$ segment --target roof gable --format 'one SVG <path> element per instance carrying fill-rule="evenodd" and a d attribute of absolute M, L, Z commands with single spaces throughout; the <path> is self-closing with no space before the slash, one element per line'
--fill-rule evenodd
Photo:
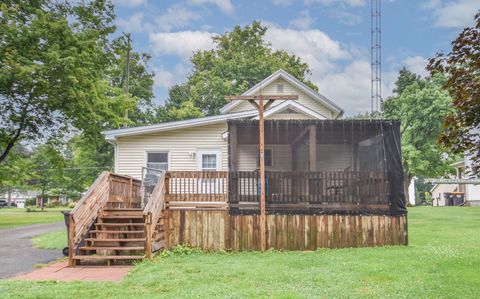
<path fill-rule="evenodd" d="M 241 95 L 254 95 L 259 93 L 263 89 L 278 80 L 281 79 L 285 81 L 296 89 L 303 93 L 310 98 L 324 106 L 333 112 L 337 115 L 343 115 L 344 110 L 324 96 L 313 90 L 297 79 L 285 71 L 280 69 L 251 88 Z M 235 100 L 222 107 L 220 110 L 221 113 L 228 113 L 243 102 L 239 100 Z"/>

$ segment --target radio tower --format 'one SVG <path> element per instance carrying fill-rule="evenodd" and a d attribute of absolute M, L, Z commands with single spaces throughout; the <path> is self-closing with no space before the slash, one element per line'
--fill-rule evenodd
<path fill-rule="evenodd" d="M 381 95 L 381 0 L 371 0 L 371 113 L 380 111 Z"/>

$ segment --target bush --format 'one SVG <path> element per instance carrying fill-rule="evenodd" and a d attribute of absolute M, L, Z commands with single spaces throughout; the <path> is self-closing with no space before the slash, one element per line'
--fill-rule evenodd
<path fill-rule="evenodd" d="M 68 204 L 68 208 L 74 209 L 73 208 L 75 207 L 76 203 L 77 202 L 72 202 Z"/>

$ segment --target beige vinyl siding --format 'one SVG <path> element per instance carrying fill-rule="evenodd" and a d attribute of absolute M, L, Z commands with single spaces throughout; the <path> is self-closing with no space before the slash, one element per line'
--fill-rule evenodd
<path fill-rule="evenodd" d="M 283 84 L 284 88 L 283 95 L 298 95 L 299 99 L 297 102 L 323 115 L 328 118 L 332 118 L 332 111 L 314 99 L 304 93 L 283 79 L 279 78 L 265 87 L 262 87 L 262 94 L 266 95 L 279 94 L 277 91 L 277 84 Z M 230 112 L 238 112 L 250 110 L 252 109 L 252 105 L 247 101 L 242 101 L 240 104 L 233 108 Z M 281 101 L 276 101 L 273 106 L 277 105 L 281 103 Z"/>
<path fill-rule="evenodd" d="M 353 163 L 353 155 L 352 150 L 350 146 L 343 145 L 323 144 L 317 144 L 317 171 L 343 171 L 349 167 L 352 167 Z M 297 150 L 297 170 L 302 170 L 307 171 L 309 168 L 309 154 L 307 145 L 301 145 Z"/>
<path fill-rule="evenodd" d="M 268 116 L 266 119 L 273 120 L 278 120 L 282 119 L 286 120 L 290 119 L 295 120 L 303 120 L 314 119 L 314 118 L 304 114 L 300 113 L 290 112 L 292 113 L 279 113 Z"/>
<path fill-rule="evenodd" d="M 258 163 L 258 145 L 252 144 L 239 144 L 237 152 L 237 166 L 239 171 L 253 171 L 259 168 Z M 266 167 L 266 170 L 275 171 L 292 171 L 292 154 L 290 145 L 272 145 L 266 144 L 265 147 L 267 149 L 272 149 L 273 161 L 273 167 Z"/>
<path fill-rule="evenodd" d="M 118 150 L 117 154 L 118 158 L 117 162 L 118 173 L 132 176 L 141 179 L 141 167 L 146 165 L 146 153 L 166 151 L 169 153 L 169 170 L 197 170 L 197 157 L 192 157 L 191 153 L 196 153 L 197 150 L 208 149 L 214 150 L 220 149 L 222 158 L 222 170 L 228 170 L 228 148 L 227 141 L 222 139 L 222 133 L 227 132 L 227 124 L 225 123 L 180 129 L 163 132 L 119 138 L 117 142 Z"/>

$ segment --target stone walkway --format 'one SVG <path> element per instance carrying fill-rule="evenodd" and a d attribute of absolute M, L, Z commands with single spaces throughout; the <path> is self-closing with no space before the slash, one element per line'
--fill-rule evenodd
<path fill-rule="evenodd" d="M 32 237 L 50 232 L 62 230 L 67 233 L 64 222 L 57 222 L 59 223 L 40 224 L 0 230 L 0 279 L 14 276 L 25 272 L 34 270 L 36 264 L 48 263 L 62 257 L 62 250 L 46 250 L 34 248 L 31 241 Z"/>
<path fill-rule="evenodd" d="M 117 282 L 122 280 L 128 273 L 133 266 L 112 266 L 108 267 L 104 266 L 84 266 L 68 267 L 68 263 L 65 261 L 54 263 L 32 272 L 15 277 L 12 279 L 21 280 L 32 280 L 36 281 L 43 280 L 68 281 L 110 281 Z"/>

